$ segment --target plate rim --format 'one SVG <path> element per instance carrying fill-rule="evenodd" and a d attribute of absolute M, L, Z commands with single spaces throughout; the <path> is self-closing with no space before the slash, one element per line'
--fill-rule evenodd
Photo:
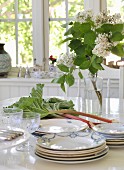
<path fill-rule="evenodd" d="M 123 132 L 119 132 L 113 133 L 103 131 L 105 130 L 99 131 L 97 130 L 99 129 L 95 129 L 100 126 L 104 126 L 105 128 L 106 125 L 109 127 L 112 125 L 118 125 L 116 124 L 120 125 L 119 124 L 124 126 L 124 123 L 118 122 L 114 122 L 112 123 L 102 123 L 94 126 L 93 129 L 97 132 L 101 134 L 109 135 L 114 136 L 112 135 L 117 136 L 118 136 L 118 137 L 122 135 L 123 137 L 124 134 L 124 130 Z M 111 125 L 109 126 L 107 125 Z M 109 130 L 111 130 L 110 128 Z"/>
<path fill-rule="evenodd" d="M 54 133 L 69 132 L 75 132 L 86 129 L 87 127 L 88 129 L 88 124 L 84 122 L 80 121 L 82 120 L 68 119 L 54 118 L 55 119 L 51 119 L 41 120 L 40 124 L 40 128 L 36 131 L 39 131 L 45 133 Z M 63 131 L 65 130 L 57 132 L 53 131 L 54 132 L 50 131 L 47 130 L 41 129 L 45 127 L 45 123 L 46 125 L 49 120 L 49 124 L 57 122 L 57 125 L 59 121 L 59 125 L 62 121 L 63 122 L 67 123 L 67 121 L 71 121 L 73 123 L 77 122 L 76 127 L 79 122 L 78 128 L 78 129 L 74 131 L 75 130 L 71 131 L 73 130 L 67 131 Z M 82 124 L 82 126 L 79 126 L 80 125 Z M 50 125 L 49 125 L 50 127 L 52 126 Z"/>
<path fill-rule="evenodd" d="M 79 148 L 75 149 L 77 148 L 73 149 L 64 149 L 50 148 L 50 146 L 46 146 L 42 144 L 44 143 L 39 144 L 41 143 L 38 142 L 40 139 L 42 143 L 42 138 L 42 137 L 47 135 L 49 134 L 46 134 L 44 135 L 40 138 L 37 140 L 37 143 L 38 145 L 44 148 L 51 150 L 57 150 L 61 151 L 59 150 L 63 151 L 67 151 L 65 150 L 71 151 L 75 151 L 86 150 L 96 148 L 104 144 L 105 143 L 106 143 L 105 139 L 101 138 L 101 140 L 95 142 L 98 144 L 94 147 L 95 146 L 91 146 L 87 148 L 83 148 L 77 149 Z M 91 134 L 87 136 L 84 136 L 84 139 L 88 138 L 93 141 L 92 137 L 91 139 Z M 65 139 L 65 141 L 68 136 L 65 137 L 57 136 L 60 140 L 63 139 Z M 69 138 L 73 140 L 74 139 L 79 138 L 83 138 L 81 137 L 76 136 L 78 137 L 74 138 Z M 53 140 L 56 138 L 51 139 Z M 56 143 L 55 141 L 54 143 Z"/>
<path fill-rule="evenodd" d="M 57 160 L 48 159 L 44 158 L 41 156 L 37 154 L 36 153 L 35 151 L 35 155 L 36 155 L 44 160 L 55 163 L 68 164 L 75 164 L 84 163 L 96 161 L 101 159 L 105 157 L 108 153 L 108 151 L 102 155 L 95 158 L 88 159 L 84 160 L 81 160 L 77 161 L 79 160 L 73 161 L 75 160 L 71 161 L 67 161 Z"/>

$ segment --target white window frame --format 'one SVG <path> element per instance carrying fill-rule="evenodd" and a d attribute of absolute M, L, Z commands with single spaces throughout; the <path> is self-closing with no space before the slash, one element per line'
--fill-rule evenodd
<path fill-rule="evenodd" d="M 33 25 L 34 29 L 33 36 L 33 40 L 34 56 L 37 60 L 37 63 L 42 65 L 44 70 L 48 70 L 48 66 L 49 48 L 49 0 L 37 0 L 37 2 L 33 0 L 32 0 L 33 8 Z M 96 14 L 101 11 L 106 10 L 106 0 L 84 0 L 84 6 L 85 10 L 92 9 L 94 12 Z M 40 17 L 35 17 L 38 16 Z M 42 8 L 39 8 L 40 7 Z"/>
<path fill-rule="evenodd" d="M 48 66 L 48 60 L 49 42 L 49 26 L 48 13 L 49 7 L 48 0 L 32 0 L 32 15 L 33 33 L 33 55 L 35 59 L 36 57 L 36 64 L 41 65 L 43 70 L 47 70 L 48 69 L 47 64 Z"/>

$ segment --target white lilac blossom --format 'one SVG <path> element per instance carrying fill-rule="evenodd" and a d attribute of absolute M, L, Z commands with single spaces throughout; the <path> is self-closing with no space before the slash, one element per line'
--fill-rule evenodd
<path fill-rule="evenodd" d="M 75 56 L 73 53 L 72 53 L 68 55 L 69 54 L 62 54 L 64 53 L 60 54 L 59 58 L 57 59 L 57 63 L 56 64 L 58 65 L 63 64 L 67 66 L 67 67 L 71 67 L 75 64 L 73 64 Z"/>
<path fill-rule="evenodd" d="M 98 34 L 98 36 L 95 41 L 96 46 L 94 48 L 92 51 L 92 53 L 96 55 L 101 57 L 105 57 L 109 55 L 110 53 L 110 49 L 113 45 L 113 43 L 111 42 L 109 42 L 110 35 L 108 34 L 104 34 L 106 33 L 102 34 Z"/>
<path fill-rule="evenodd" d="M 102 12 L 93 17 L 94 24 L 96 28 L 101 27 L 101 25 L 106 23 L 107 24 L 115 24 L 122 23 L 121 15 L 118 13 L 111 15 L 110 14 L 109 10 L 108 12 Z"/>
<path fill-rule="evenodd" d="M 74 20 L 77 22 L 84 23 L 82 22 L 87 22 L 88 20 L 92 20 L 93 18 L 93 14 L 91 10 L 89 10 L 87 11 L 80 12 L 75 16 Z"/>

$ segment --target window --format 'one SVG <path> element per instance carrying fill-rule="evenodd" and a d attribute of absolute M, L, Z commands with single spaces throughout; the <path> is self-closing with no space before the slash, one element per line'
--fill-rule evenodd
<path fill-rule="evenodd" d="M 67 52 L 67 43 L 60 45 L 60 43 L 63 38 L 64 32 L 68 29 L 67 25 L 65 29 L 61 25 L 73 19 L 74 15 L 79 11 L 83 10 L 92 9 L 96 13 L 102 10 L 106 9 L 106 5 L 112 12 L 116 10 L 112 8 L 116 8 L 118 12 L 120 11 L 124 18 L 124 0 L 83 0 L 1 0 L 0 3 L 0 42 L 5 43 L 5 50 L 11 55 L 12 61 L 13 66 L 20 65 L 29 66 L 33 66 L 33 58 L 36 58 L 36 63 L 43 66 L 43 69 L 48 69 L 48 57 L 51 55 L 58 57 L 61 52 Z"/>
<path fill-rule="evenodd" d="M 109 10 L 111 14 L 118 13 L 120 13 L 122 17 L 123 20 L 124 18 L 124 0 L 107 0 L 107 10 Z M 116 55 L 111 54 L 107 59 L 107 63 L 110 62 L 112 64 L 113 61 L 114 66 L 119 59 L 120 61 L 120 57 L 114 56 Z"/>
<path fill-rule="evenodd" d="M 53 55 L 54 57 L 58 57 L 62 52 L 64 53 L 68 53 L 68 50 L 67 43 L 61 44 L 60 42 L 63 40 L 64 34 L 65 31 L 68 30 L 68 26 L 67 24 L 65 28 L 62 27 L 63 24 L 65 24 L 70 21 L 73 20 L 74 16 L 80 11 L 91 9 L 96 13 L 100 11 L 100 0 L 96 1 L 86 0 L 49 0 L 49 55 Z"/>
<path fill-rule="evenodd" d="M 73 19 L 73 18 L 77 12 L 84 10 L 92 9 L 95 12 L 93 13 L 97 13 L 104 10 L 110 10 L 111 14 L 112 12 L 116 13 L 115 12 L 119 13 L 120 12 L 122 17 L 124 18 L 124 0 L 97 0 L 99 1 L 94 0 L 90 1 L 92 0 L 49 0 L 49 30 L 50 28 L 49 35 L 49 55 L 53 55 L 54 57 L 58 57 L 62 52 L 64 53 L 68 52 L 67 44 L 66 43 L 62 44 L 59 43 L 65 38 L 64 35 L 65 30 L 69 29 L 67 25 L 66 28 L 63 28 L 62 25 Z M 108 58 L 107 56 L 107 63 L 113 61 L 114 64 L 116 64 L 116 61 L 120 59 L 120 58 L 116 56 L 111 54 Z"/>
<path fill-rule="evenodd" d="M 72 20 L 75 15 L 76 12 L 84 10 L 84 5 L 83 0 L 61 0 L 55 1 L 57 0 L 49 0 L 49 25 L 50 29 L 49 40 L 49 54 L 55 56 L 53 57 L 58 57 L 62 52 L 65 53 L 67 52 L 68 48 L 66 43 L 62 44 L 59 43 L 63 40 L 64 31 L 68 29 L 68 25 L 67 24 L 65 28 L 62 27 L 63 24 L 65 24 L 71 20 Z"/>
<path fill-rule="evenodd" d="M 32 38 L 32 0 L 1 0 L 0 3 L 0 42 L 5 43 L 5 47 L 4 45 L 5 50 L 9 53 L 12 59 L 12 66 L 20 65 L 24 65 L 28 64 L 28 65 L 32 66 L 33 62 L 33 57 Z"/>

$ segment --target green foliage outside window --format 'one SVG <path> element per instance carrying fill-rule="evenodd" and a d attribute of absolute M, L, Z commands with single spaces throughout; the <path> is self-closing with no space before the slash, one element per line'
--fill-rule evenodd
<path fill-rule="evenodd" d="M 10 2 L 10 0 L 1 0 L 0 3 L 0 20 L 1 18 L 0 25 L 0 42 L 7 44 L 9 44 L 10 48 L 11 46 L 13 50 L 9 50 L 11 49 L 5 50 L 9 53 L 10 51 L 10 55 L 12 59 L 13 66 L 16 66 L 16 64 L 21 65 L 29 63 L 28 64 L 28 65 L 33 64 L 33 56 L 32 37 L 32 0 L 14 0 Z M 15 9 L 16 6 L 15 3 L 18 2 L 18 8 L 19 9 Z M 15 13 L 16 10 L 19 12 Z M 17 18 L 17 23 L 16 21 Z M 14 43 L 14 48 L 13 46 Z"/>

